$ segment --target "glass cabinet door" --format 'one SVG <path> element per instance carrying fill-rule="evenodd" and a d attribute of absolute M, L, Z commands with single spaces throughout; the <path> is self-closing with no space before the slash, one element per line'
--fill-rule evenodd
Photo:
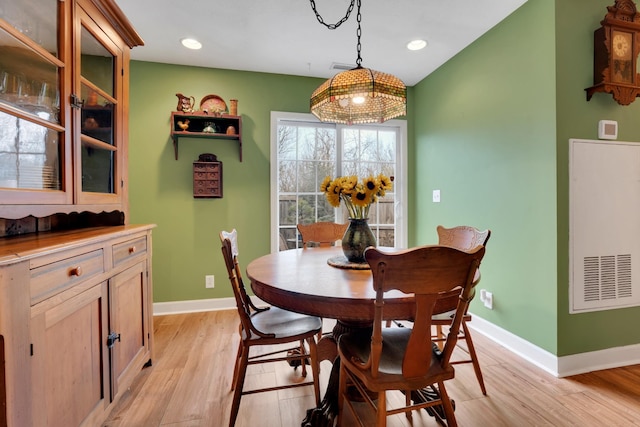
<path fill-rule="evenodd" d="M 121 55 L 118 49 L 85 13 L 81 11 L 79 46 L 76 58 L 77 63 L 76 74 L 78 78 L 75 85 L 80 110 L 78 119 L 80 130 L 80 142 L 77 154 L 81 171 L 78 175 L 79 203 L 109 203 L 119 197 L 119 185 L 121 173 L 119 169 L 120 148 L 117 142 L 116 116 L 119 112 L 119 105 L 122 76 L 115 71 L 122 67 L 119 63 Z"/>
<path fill-rule="evenodd" d="M 60 17 L 64 14 L 65 3 L 57 0 L 27 0 L 23 2 L 0 0 L 0 107 L 0 197 L 7 201 L 16 200 L 26 203 L 36 200 L 40 203 L 67 203 L 71 201 L 70 170 L 65 169 L 65 156 L 68 152 L 65 139 L 66 120 L 60 106 L 65 58 L 65 52 L 61 51 L 60 22 L 50 17 Z"/>

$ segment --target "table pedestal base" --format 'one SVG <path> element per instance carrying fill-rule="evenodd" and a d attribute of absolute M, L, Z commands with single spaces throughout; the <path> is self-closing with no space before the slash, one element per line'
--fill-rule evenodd
<path fill-rule="evenodd" d="M 307 410 L 306 417 L 302 422 L 301 427 L 333 427 L 338 414 L 338 401 L 339 379 L 340 365 L 339 358 L 336 358 L 334 362 L 330 375 L 326 393 L 319 407 Z"/>

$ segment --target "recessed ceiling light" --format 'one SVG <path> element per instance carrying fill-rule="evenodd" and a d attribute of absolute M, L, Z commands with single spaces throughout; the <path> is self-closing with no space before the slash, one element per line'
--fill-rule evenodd
<path fill-rule="evenodd" d="M 195 49 L 193 50 L 201 49 L 202 45 L 200 42 L 194 39 L 190 38 L 183 38 L 185 39 L 181 39 L 181 41 L 182 45 L 190 49 Z"/>
<path fill-rule="evenodd" d="M 425 40 L 417 39 L 419 40 L 415 40 L 411 41 L 407 44 L 407 48 L 414 51 L 417 50 L 424 49 L 422 48 L 426 47 L 427 43 Z"/>

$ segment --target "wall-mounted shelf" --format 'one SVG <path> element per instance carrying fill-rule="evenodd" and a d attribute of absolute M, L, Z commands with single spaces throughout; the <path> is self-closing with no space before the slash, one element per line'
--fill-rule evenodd
<path fill-rule="evenodd" d="M 239 158 L 242 163 L 241 116 L 219 115 L 212 115 L 201 112 L 181 113 L 183 112 L 172 112 L 171 117 L 171 135 L 174 145 L 175 159 L 178 160 L 178 142 L 180 137 L 218 139 L 237 140 L 239 148 Z"/>

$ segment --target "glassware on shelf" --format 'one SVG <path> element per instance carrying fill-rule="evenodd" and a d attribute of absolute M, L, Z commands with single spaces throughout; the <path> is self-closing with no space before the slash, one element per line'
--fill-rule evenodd
<path fill-rule="evenodd" d="M 202 132 L 205 133 L 217 133 L 217 129 L 215 123 L 211 122 L 205 122 L 205 127 L 204 127 Z"/>

